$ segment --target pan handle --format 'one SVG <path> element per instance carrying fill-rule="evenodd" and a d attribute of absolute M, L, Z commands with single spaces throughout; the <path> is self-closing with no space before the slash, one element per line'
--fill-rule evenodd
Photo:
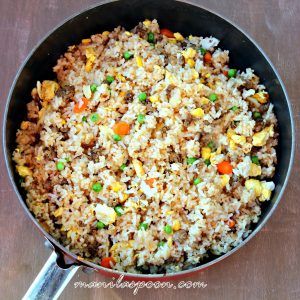
<path fill-rule="evenodd" d="M 59 296 L 80 267 L 81 266 L 75 265 L 71 265 L 64 268 L 58 265 L 57 260 L 59 259 L 59 255 L 54 250 L 41 270 L 22 299 L 25 300 L 36 300 L 40 299 L 47 300 L 56 300 Z"/>

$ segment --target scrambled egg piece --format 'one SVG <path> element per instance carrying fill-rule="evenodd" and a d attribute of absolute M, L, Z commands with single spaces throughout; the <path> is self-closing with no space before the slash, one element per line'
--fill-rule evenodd
<path fill-rule="evenodd" d="M 29 176 L 32 175 L 32 172 L 28 167 L 24 166 L 16 166 L 17 171 L 21 177 Z"/>
<path fill-rule="evenodd" d="M 255 179 L 248 179 L 250 180 L 246 180 L 245 185 L 246 189 L 249 190 L 254 190 L 255 192 L 256 197 L 259 197 L 261 195 L 262 189 L 260 181 Z"/>
<path fill-rule="evenodd" d="M 136 159 L 135 158 L 132 162 L 135 170 L 138 177 L 142 177 L 145 173 L 145 171 L 144 171 L 142 163 L 138 160 Z"/>
<path fill-rule="evenodd" d="M 253 163 L 251 163 L 249 174 L 249 176 L 255 177 L 261 175 L 261 166 L 257 165 Z"/>
<path fill-rule="evenodd" d="M 261 131 L 254 134 L 252 142 L 253 146 L 264 146 L 269 138 L 274 136 L 274 130 L 273 125 L 270 126 L 265 128 Z"/>
<path fill-rule="evenodd" d="M 192 60 L 196 55 L 196 50 L 192 48 L 187 48 L 187 49 L 182 51 L 182 54 L 186 61 L 187 60 L 191 58 Z"/>
<path fill-rule="evenodd" d="M 251 97 L 255 98 L 260 104 L 264 104 L 267 103 L 269 98 L 269 94 L 268 93 L 264 91 L 265 92 L 260 92 L 256 93 Z"/>
<path fill-rule="evenodd" d="M 144 26 L 147 28 L 151 25 L 151 21 L 147 19 L 144 21 L 143 22 Z"/>
<path fill-rule="evenodd" d="M 57 82 L 48 80 L 44 80 L 41 85 L 40 82 L 38 82 L 37 87 L 38 94 L 41 99 L 45 101 L 49 101 L 53 99 L 55 95 L 55 94 L 59 88 L 59 86 Z"/>
<path fill-rule="evenodd" d="M 184 40 L 184 37 L 178 32 L 176 32 L 175 34 L 174 32 L 174 36 L 177 41 L 181 41 L 180 42 Z"/>
<path fill-rule="evenodd" d="M 88 48 L 87 47 L 85 53 L 87 60 L 85 68 L 86 71 L 89 72 L 91 71 L 93 64 L 96 58 L 96 56 L 95 49 L 91 47 Z"/>
<path fill-rule="evenodd" d="M 221 178 L 221 186 L 224 187 L 229 183 L 230 177 L 228 174 L 225 174 L 220 176 Z"/>
<path fill-rule="evenodd" d="M 246 143 L 246 137 L 241 135 L 233 134 L 232 133 L 231 138 L 233 142 L 242 146 L 243 145 Z"/>
<path fill-rule="evenodd" d="M 275 187 L 274 183 L 272 182 L 261 181 L 254 179 L 250 179 L 245 182 L 245 186 L 247 190 L 254 190 L 255 192 L 256 197 L 258 197 L 259 201 L 263 202 L 264 201 L 268 200 L 271 198 L 271 194 Z"/>
<path fill-rule="evenodd" d="M 92 95 L 92 94 L 91 90 L 90 85 L 84 85 L 82 89 L 83 91 L 84 96 L 88 99 L 90 99 Z"/>
<path fill-rule="evenodd" d="M 116 219 L 117 215 L 115 211 L 112 207 L 109 207 L 105 204 L 97 204 L 95 208 L 96 218 L 100 221 L 107 225 L 114 223 Z"/>
<path fill-rule="evenodd" d="M 63 212 L 63 207 L 60 207 L 54 211 L 53 215 L 56 217 L 61 216 Z"/>

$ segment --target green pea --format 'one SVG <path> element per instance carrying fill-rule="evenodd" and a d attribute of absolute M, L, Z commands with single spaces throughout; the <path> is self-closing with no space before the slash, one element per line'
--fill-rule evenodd
<path fill-rule="evenodd" d="M 115 80 L 113 76 L 108 75 L 107 77 L 106 75 L 106 81 L 109 85 L 110 84 Z"/>
<path fill-rule="evenodd" d="M 210 160 L 211 159 L 205 159 L 204 162 L 208 167 L 211 163 Z"/>
<path fill-rule="evenodd" d="M 208 51 L 206 49 L 202 48 L 200 48 L 200 51 L 202 55 L 206 55 L 204 54 Z"/>
<path fill-rule="evenodd" d="M 99 221 L 98 221 L 96 225 L 97 229 L 102 229 L 106 226 L 103 222 Z"/>
<path fill-rule="evenodd" d="M 163 241 L 159 241 L 157 245 L 157 247 L 161 247 L 165 245 L 165 242 Z"/>
<path fill-rule="evenodd" d="M 64 163 L 62 162 L 57 162 L 56 167 L 58 171 L 62 171 L 64 168 Z"/>
<path fill-rule="evenodd" d="M 148 228 L 148 224 L 145 222 L 143 222 L 139 224 L 139 230 L 147 230 Z"/>
<path fill-rule="evenodd" d="M 215 150 L 216 147 L 213 141 L 211 141 L 207 144 L 207 148 L 208 146 L 211 150 Z"/>
<path fill-rule="evenodd" d="M 120 167 L 120 170 L 123 171 L 125 170 L 126 166 L 126 164 L 122 164 Z"/>
<path fill-rule="evenodd" d="M 208 97 L 211 102 L 215 102 L 218 98 L 218 97 L 215 93 L 211 93 Z"/>
<path fill-rule="evenodd" d="M 253 118 L 256 120 L 263 118 L 262 117 L 261 113 L 256 111 L 253 113 Z"/>
<path fill-rule="evenodd" d="M 92 185 L 92 189 L 93 191 L 98 193 L 99 192 L 103 189 L 103 186 L 98 182 L 97 182 Z"/>
<path fill-rule="evenodd" d="M 124 214 L 124 211 L 122 206 L 121 205 L 117 205 L 114 209 L 117 215 L 120 216 Z"/>
<path fill-rule="evenodd" d="M 87 117 L 85 116 L 82 117 L 82 122 L 87 122 Z"/>
<path fill-rule="evenodd" d="M 92 115 L 91 113 L 90 119 L 93 123 L 97 123 L 100 119 L 100 117 L 98 113 L 93 113 Z"/>
<path fill-rule="evenodd" d="M 238 110 L 238 107 L 236 106 L 234 106 L 229 109 L 235 112 Z"/>
<path fill-rule="evenodd" d="M 251 156 L 251 159 L 252 163 L 259 165 L 260 163 L 258 157 L 259 156 Z"/>
<path fill-rule="evenodd" d="M 120 135 L 116 134 L 114 134 L 113 137 L 114 141 L 121 141 L 121 139 L 122 139 Z"/>
<path fill-rule="evenodd" d="M 155 37 L 153 33 L 151 32 L 149 32 L 148 35 L 148 42 L 150 43 L 154 43 L 155 39 Z"/>
<path fill-rule="evenodd" d="M 126 52 L 125 51 L 123 55 L 126 60 L 128 60 L 133 57 L 133 54 L 131 52 L 127 51 Z"/>
<path fill-rule="evenodd" d="M 137 121 L 141 124 L 143 124 L 145 121 L 145 115 L 141 114 L 140 113 L 137 117 Z"/>
<path fill-rule="evenodd" d="M 138 97 L 139 101 L 141 102 L 145 102 L 147 98 L 147 94 L 144 92 L 143 92 L 139 94 Z"/>
<path fill-rule="evenodd" d="M 97 85 L 96 84 L 92 84 L 90 87 L 90 88 L 93 93 L 96 92 L 97 88 Z"/>
<path fill-rule="evenodd" d="M 237 73 L 237 69 L 229 69 L 228 72 L 228 77 L 230 78 L 235 77 Z"/>
<path fill-rule="evenodd" d="M 165 233 L 170 234 L 172 234 L 173 231 L 171 226 L 170 225 L 166 225 L 164 228 Z"/>
<path fill-rule="evenodd" d="M 187 159 L 187 163 L 188 165 L 192 165 L 197 159 L 198 158 L 192 157 L 188 157 Z"/>
<path fill-rule="evenodd" d="M 195 178 L 197 179 L 194 179 L 193 183 L 195 184 L 193 185 L 197 185 L 203 181 L 199 178 Z"/>

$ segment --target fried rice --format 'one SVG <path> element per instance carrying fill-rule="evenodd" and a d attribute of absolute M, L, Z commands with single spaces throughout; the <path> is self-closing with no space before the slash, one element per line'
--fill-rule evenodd
<path fill-rule="evenodd" d="M 156 20 L 145 20 L 129 32 L 120 27 L 83 39 L 79 45 L 70 46 L 53 69 L 57 76 L 57 81 L 47 80 L 38 83 L 32 91 L 32 101 L 27 104 L 28 112 L 18 131 L 13 158 L 27 196 L 26 201 L 29 208 L 41 225 L 57 240 L 77 255 L 105 267 L 132 273 L 152 273 L 175 272 L 200 264 L 208 257 L 225 253 L 242 242 L 250 233 L 252 224 L 258 222 L 261 211 L 261 203 L 270 199 L 274 184 L 271 180 L 275 172 L 277 139 L 276 118 L 267 92 L 252 69 L 238 70 L 229 68 L 229 51 L 218 48 L 219 40 L 213 37 L 183 36 L 165 29 L 160 29 Z"/>

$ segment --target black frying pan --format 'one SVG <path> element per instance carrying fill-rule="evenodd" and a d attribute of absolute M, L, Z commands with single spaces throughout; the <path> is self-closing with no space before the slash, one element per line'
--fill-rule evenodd
<path fill-rule="evenodd" d="M 193 273 L 203 269 L 223 259 L 241 247 L 259 231 L 269 218 L 278 204 L 286 186 L 292 165 L 294 153 L 294 134 L 293 117 L 288 97 L 282 82 L 274 67 L 258 45 L 238 27 L 218 15 L 200 7 L 183 2 L 167 0 L 162 1 L 156 0 L 151 1 L 143 0 L 123 0 L 125 1 L 110 2 L 88 9 L 75 16 L 71 17 L 48 34 L 32 51 L 18 72 L 12 85 L 8 98 L 4 116 L 3 137 L 3 144 L 7 168 L 12 184 L 22 206 L 35 225 L 50 243 L 54 249 L 53 253 L 25 296 L 26 299 L 56 299 L 67 283 L 79 267 L 88 268 L 116 277 L 120 272 L 106 269 L 87 261 L 78 260 L 75 255 L 71 253 L 48 234 L 35 219 L 25 204 L 25 194 L 18 183 L 18 179 L 12 159 L 12 153 L 15 148 L 16 131 L 26 114 L 26 104 L 30 97 L 30 93 L 37 80 L 51 79 L 55 78 L 52 68 L 61 54 L 65 52 L 68 45 L 76 44 L 92 34 L 112 29 L 120 24 L 128 29 L 133 28 L 140 20 L 156 18 L 161 26 L 176 31 L 180 32 L 184 35 L 213 36 L 221 40 L 220 47 L 231 51 L 230 64 L 236 68 L 244 70 L 247 66 L 253 68 L 269 91 L 271 101 L 274 105 L 279 127 L 278 163 L 274 180 L 276 187 L 271 200 L 263 204 L 261 217 L 258 223 L 253 226 L 253 231 L 247 239 L 240 245 L 226 254 L 218 257 L 213 255 L 206 261 L 192 269 L 173 274 L 140 275 L 126 274 L 127 278 L 138 279 L 168 279 Z"/>

